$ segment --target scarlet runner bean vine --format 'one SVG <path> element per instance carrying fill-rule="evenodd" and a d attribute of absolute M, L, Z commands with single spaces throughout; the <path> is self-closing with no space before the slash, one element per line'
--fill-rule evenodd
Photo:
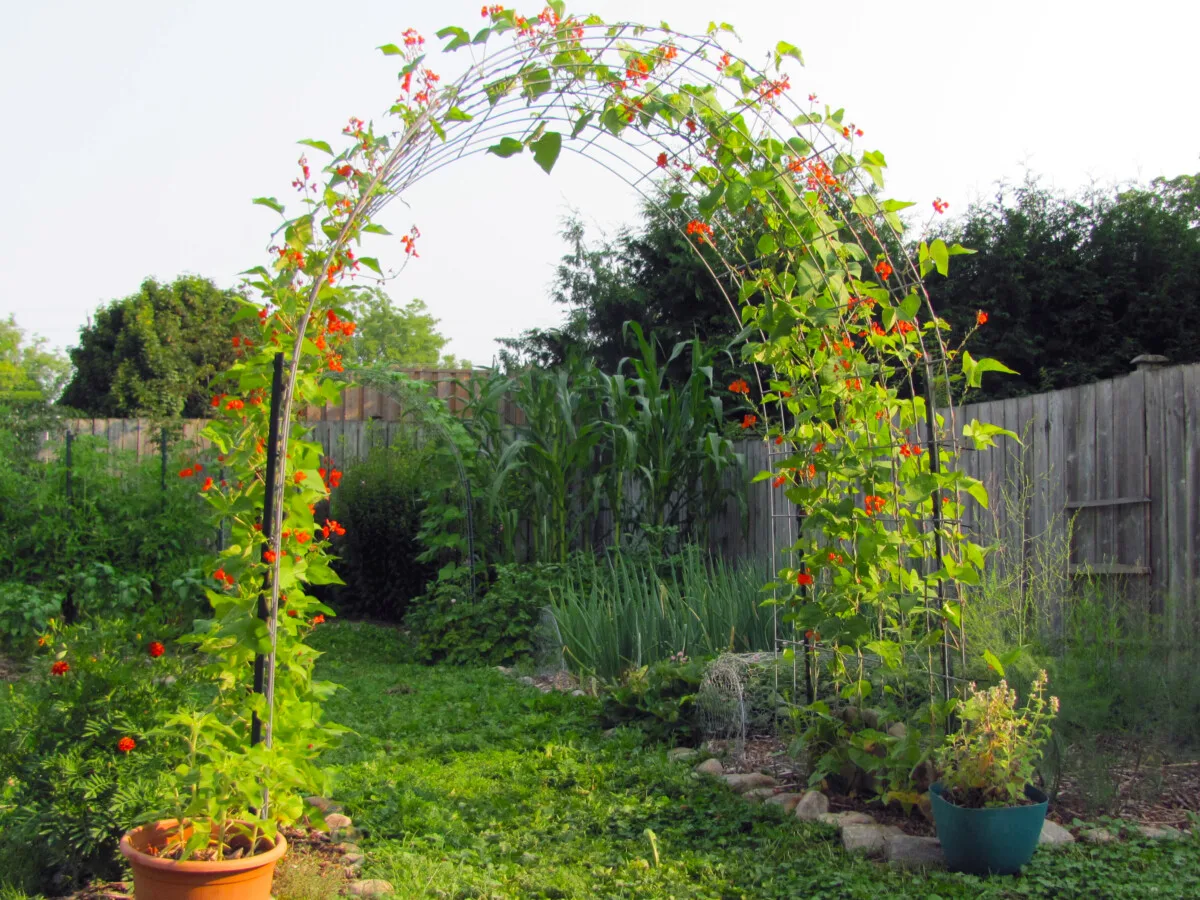
<path fill-rule="evenodd" d="M 182 814 L 214 820 L 260 806 L 255 822 L 268 830 L 301 814 L 299 791 L 322 783 L 314 760 L 340 730 L 322 721 L 320 703 L 333 687 L 313 680 L 314 653 L 303 639 L 330 611 L 305 592 L 305 585 L 336 581 L 326 550 L 336 523 L 316 521 L 315 510 L 330 488 L 320 450 L 292 420 L 296 407 L 335 399 L 340 386 L 324 375 L 342 370 L 339 347 L 356 329 L 344 311 L 358 278 L 385 277 L 380 262 L 355 250 L 367 235 L 388 235 L 372 216 L 420 179 L 466 154 L 486 152 L 504 159 L 530 152 L 537 166 L 550 173 L 565 146 L 596 160 L 672 211 L 742 323 L 756 335 L 746 356 L 771 376 L 730 387 L 752 405 L 739 424 L 788 452 L 765 477 L 807 513 L 793 552 L 800 565 L 782 570 L 774 589 L 798 631 L 818 634 L 835 650 L 832 672 L 858 697 L 870 688 L 853 666 L 868 651 L 893 667 L 950 639 L 962 653 L 960 585 L 976 583 L 985 556 L 956 523 L 963 491 L 986 503 L 982 485 L 957 471 L 932 471 L 924 445 L 955 435 L 955 423 L 938 418 L 935 436 L 921 432 L 927 414 L 920 386 L 976 385 L 983 372 L 1004 368 L 945 344 L 946 325 L 931 309 L 921 280 L 964 249 L 922 242 L 917 261 L 895 257 L 904 203 L 879 198 L 886 161 L 879 151 L 858 149 L 865 131 L 810 95 L 804 108 L 793 101 L 785 63 L 802 63 L 798 48 L 780 41 L 768 58 L 770 75 L 731 55 L 717 40 L 733 28 L 714 24 L 704 37 L 568 14 L 556 1 L 530 17 L 494 4 L 481 9 L 482 27 L 439 30 L 445 52 L 467 50 L 473 56 L 463 77 L 448 84 L 426 64 L 425 37 L 410 29 L 380 51 L 400 60 L 399 96 L 379 126 L 353 117 L 343 131 L 345 148 L 309 139 L 294 182 L 302 210 L 291 217 L 274 197 L 255 200 L 283 216 L 270 264 L 249 270 L 246 285 L 260 296 L 235 318 L 258 320 L 259 338 L 241 342 L 228 393 L 212 398 L 217 418 L 208 432 L 232 477 L 203 492 L 234 533 L 213 572 L 212 617 L 190 638 L 209 654 L 222 692 L 217 710 L 177 717 L 193 750 L 181 780 Z M 280 349 L 288 353 L 282 400 L 280 472 L 274 485 L 263 483 L 271 359 Z M 248 673 L 255 653 L 270 654 L 268 698 L 248 692 Z M 273 491 L 275 515 L 268 546 L 258 520 L 266 492 Z M 267 742 L 249 749 L 247 740 L 252 711 L 267 723 Z M 418 258 L 416 225 L 400 238 L 403 265 Z M 961 432 L 985 445 L 1000 429 L 971 422 Z M 271 594 L 266 624 L 254 614 L 264 580 Z M 942 567 L 933 572 L 936 539 L 943 543 Z M 316 169 L 308 151 L 328 159 Z"/>

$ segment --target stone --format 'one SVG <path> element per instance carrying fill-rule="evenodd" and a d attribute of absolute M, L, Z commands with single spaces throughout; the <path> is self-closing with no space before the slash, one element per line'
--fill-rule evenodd
<path fill-rule="evenodd" d="M 728 774 L 721 776 L 734 793 L 743 794 L 752 789 L 766 787 L 775 787 L 777 783 L 774 778 L 760 773 L 749 773 L 745 774 Z"/>
<path fill-rule="evenodd" d="M 878 710 L 869 708 L 861 710 L 861 717 L 864 725 L 868 728 L 874 730 L 878 729 L 881 721 L 882 715 Z"/>
<path fill-rule="evenodd" d="M 1183 834 L 1180 830 L 1170 826 L 1145 825 L 1136 826 L 1138 833 L 1143 837 L 1154 840 L 1177 840 L 1182 838 Z"/>
<path fill-rule="evenodd" d="M 511 668 L 499 665 L 494 667 L 497 672 L 502 675 L 507 676 L 511 676 L 513 670 Z"/>
<path fill-rule="evenodd" d="M 907 729 L 905 724 L 901 722 L 898 722 L 891 725 L 887 730 L 887 734 L 898 739 L 904 739 L 907 735 Z"/>
<path fill-rule="evenodd" d="M 571 696 L 580 697 L 587 695 L 585 691 L 581 689 L 576 689 L 571 691 Z"/>
<path fill-rule="evenodd" d="M 722 765 L 719 760 L 713 758 L 702 762 L 694 768 L 694 771 L 703 775 L 710 775 L 716 777 L 722 776 L 724 771 Z"/>
<path fill-rule="evenodd" d="M 851 706 L 847 706 L 841 709 L 839 715 L 846 724 L 852 727 L 856 726 L 862 718 L 860 711 L 857 707 Z"/>
<path fill-rule="evenodd" d="M 800 793 L 786 792 L 781 793 L 775 793 L 764 801 L 768 805 L 781 807 L 784 811 L 789 813 L 793 812 L 804 795 Z"/>
<path fill-rule="evenodd" d="M 887 836 L 884 841 L 884 857 L 891 866 L 898 868 L 916 868 L 945 867 L 945 861 L 940 842 L 936 837 L 923 837 L 901 834 Z"/>
<path fill-rule="evenodd" d="M 842 830 L 843 847 L 847 852 L 872 858 L 882 858 L 885 852 L 885 842 L 888 837 L 903 836 L 903 831 L 896 826 L 873 824 L 854 824 L 845 826 Z"/>
<path fill-rule="evenodd" d="M 331 831 L 339 829 L 347 828 L 352 825 L 352 818 L 336 811 L 325 816 L 325 823 Z"/>
<path fill-rule="evenodd" d="M 1117 840 L 1117 836 L 1107 829 L 1098 827 L 1082 831 L 1079 838 L 1083 842 L 1091 844 L 1103 844 L 1113 842 Z"/>
<path fill-rule="evenodd" d="M 525 675 L 518 678 L 518 682 L 527 686 L 535 686 L 536 684 L 535 680 L 530 676 Z"/>
<path fill-rule="evenodd" d="M 807 791 L 803 796 L 795 808 L 795 814 L 798 819 L 806 821 L 815 821 L 822 815 L 829 812 L 829 800 L 821 791 Z"/>
<path fill-rule="evenodd" d="M 366 879 L 352 882 L 345 890 L 350 895 L 366 897 L 375 897 L 393 893 L 394 889 L 390 882 L 380 879 Z"/>
<path fill-rule="evenodd" d="M 1065 828 L 1047 818 L 1043 823 L 1038 845 L 1045 845 L 1056 846 L 1074 843 L 1076 838 Z"/>
<path fill-rule="evenodd" d="M 845 811 L 837 813 L 825 813 L 817 817 L 816 821 L 835 827 L 840 831 L 848 825 L 871 825 L 876 824 L 872 816 L 866 813 L 855 811 Z"/>
<path fill-rule="evenodd" d="M 753 803 L 761 803 L 774 796 L 775 792 L 773 788 L 769 787 L 753 788 L 740 795 L 747 801 Z"/>
<path fill-rule="evenodd" d="M 667 755 L 669 760 L 674 762 L 687 761 L 693 759 L 698 755 L 698 751 L 692 748 L 682 747 L 676 747 L 668 751 Z"/>

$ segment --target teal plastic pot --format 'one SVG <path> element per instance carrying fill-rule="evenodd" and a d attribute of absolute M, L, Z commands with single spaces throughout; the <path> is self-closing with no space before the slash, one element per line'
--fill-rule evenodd
<path fill-rule="evenodd" d="M 930 799 L 937 832 L 948 867 L 952 870 L 976 874 L 1015 874 L 1030 860 L 1037 847 L 1048 806 L 1047 795 L 1031 785 L 1026 787 L 1025 794 L 1033 803 L 1025 806 L 973 809 L 955 805 L 944 798 L 942 784 L 936 783 L 930 789 Z"/>

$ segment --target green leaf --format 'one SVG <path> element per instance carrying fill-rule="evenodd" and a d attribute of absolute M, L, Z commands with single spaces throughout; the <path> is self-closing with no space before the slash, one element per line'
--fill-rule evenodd
<path fill-rule="evenodd" d="M 522 74 L 522 82 L 523 86 L 522 95 L 529 99 L 534 99 L 551 90 L 552 86 L 552 78 L 549 69 L 540 67 Z"/>
<path fill-rule="evenodd" d="M 687 195 L 682 192 L 674 191 L 669 194 L 666 206 L 669 209 L 677 209 L 682 207 L 686 201 Z"/>
<path fill-rule="evenodd" d="M 369 257 L 359 257 L 357 261 L 366 266 L 377 274 L 382 276 L 382 271 L 377 259 Z"/>
<path fill-rule="evenodd" d="M 936 239 L 929 247 L 929 253 L 939 273 L 944 276 L 948 276 L 949 258 L 949 252 L 945 243 L 940 239 Z"/>
<path fill-rule="evenodd" d="M 989 650 L 984 650 L 982 656 L 988 667 L 994 670 L 1001 678 L 1005 677 L 1005 668 L 1003 664 L 997 656 Z"/>
<path fill-rule="evenodd" d="M 445 121 L 471 121 L 474 117 L 456 106 L 452 106 L 447 112 L 445 116 Z"/>
<path fill-rule="evenodd" d="M 572 128 L 571 136 L 576 137 L 584 130 L 593 117 L 593 113 L 589 112 L 579 118 Z"/>
<path fill-rule="evenodd" d="M 507 158 L 523 151 L 524 145 L 519 141 L 510 137 L 503 137 L 499 144 L 490 146 L 487 150 L 488 153 L 492 153 L 502 158 Z"/>
<path fill-rule="evenodd" d="M 335 154 L 331 147 L 327 142 L 313 139 L 305 139 L 298 141 L 299 144 L 308 146 L 322 151 L 332 156 Z"/>
<path fill-rule="evenodd" d="M 743 182 L 737 181 L 729 185 L 726 191 L 725 199 L 726 205 L 731 211 L 738 212 L 744 209 L 750 200 L 751 196 L 751 190 L 749 186 Z"/>
<path fill-rule="evenodd" d="M 370 223 L 363 226 L 361 230 L 364 232 L 383 235 L 390 235 L 391 233 L 388 229 L 381 225 L 374 223 Z"/>
<path fill-rule="evenodd" d="M 275 197 L 259 197 L 253 199 L 252 203 L 256 205 L 262 205 L 282 214 L 284 211 L 284 206 L 277 201 Z"/>
<path fill-rule="evenodd" d="M 404 50 L 393 43 L 388 44 L 382 45 L 377 48 L 379 50 L 386 56 L 404 55 Z"/>
<path fill-rule="evenodd" d="M 793 58 L 804 66 L 803 58 L 799 48 L 785 41 L 779 41 L 776 46 L 775 52 L 777 59 L 780 57 L 789 57 Z"/>
<path fill-rule="evenodd" d="M 464 29 L 454 26 L 449 26 L 436 32 L 436 36 L 441 39 L 449 37 L 453 39 L 443 47 L 443 52 L 449 52 L 471 43 L 471 38 L 468 32 Z"/>
<path fill-rule="evenodd" d="M 560 153 L 562 145 L 562 135 L 557 132 L 546 132 L 541 138 L 531 144 L 534 160 L 547 174 L 551 172 Z"/>
<path fill-rule="evenodd" d="M 757 243 L 757 249 L 760 256 L 767 256 L 773 254 L 777 251 L 778 247 L 776 240 L 771 234 L 763 234 L 759 239 Z"/>

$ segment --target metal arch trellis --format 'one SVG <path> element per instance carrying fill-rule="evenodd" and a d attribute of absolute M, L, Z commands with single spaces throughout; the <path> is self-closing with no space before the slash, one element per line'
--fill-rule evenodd
<path fill-rule="evenodd" d="M 359 236 L 353 226 L 443 167 L 481 152 L 510 156 L 557 134 L 550 164 L 562 148 L 583 156 L 625 181 L 687 236 L 691 203 L 711 218 L 707 240 L 689 243 L 718 286 L 738 321 L 756 294 L 763 305 L 791 293 L 761 275 L 766 264 L 783 257 L 785 249 L 773 242 L 744 247 L 742 221 L 715 211 L 724 189 L 717 165 L 747 181 L 758 177 L 789 184 L 800 201 L 783 202 L 772 190 L 755 196 L 765 221 L 773 220 L 806 258 L 808 287 L 831 300 L 822 309 L 828 334 L 849 341 L 854 299 L 847 289 L 860 279 L 863 260 L 877 259 L 888 301 L 910 297 L 935 327 L 916 330 L 917 355 L 900 369 L 876 347 L 872 348 L 871 377 L 904 384 L 913 400 L 925 392 L 930 457 L 958 454 L 956 410 L 947 396 L 941 423 L 934 417 L 935 386 L 950 383 L 949 352 L 923 282 L 919 263 L 888 248 L 888 238 L 899 238 L 898 204 L 875 200 L 884 164 L 882 154 L 853 157 L 853 138 L 839 111 L 804 109 L 787 91 L 788 77 L 772 80 L 766 71 L 728 53 L 717 32 L 693 37 L 666 28 L 561 19 L 558 5 L 545 25 L 531 25 L 493 6 L 487 27 L 472 40 L 464 29 L 444 29 L 450 49 L 467 48 L 473 58 L 454 83 L 427 89 L 423 103 L 399 102 L 392 110 L 403 126 L 389 133 L 388 148 L 328 246 L 331 260 Z M 784 437 L 788 404 L 770 385 L 783 359 L 772 354 L 768 332 L 759 330 L 763 351 L 753 365 L 760 394 L 772 400 L 761 407 L 768 436 Z M 940 567 L 945 520 L 941 489 L 931 492 L 932 521 L 928 523 Z M 966 655 L 961 619 L 956 634 L 943 627 L 941 649 L 943 675 L 951 675 L 951 651 Z M 424 56 L 414 37 L 403 50 L 391 44 L 382 49 L 405 60 L 402 78 L 419 71 Z M 897 441 L 893 425 L 887 443 L 876 443 L 868 427 L 858 430 L 869 452 L 890 451 Z M 319 274 L 305 290 L 310 313 L 327 280 Z M 729 131 L 739 147 L 707 141 L 715 127 Z M 779 636 L 780 589 L 772 588 L 778 653 L 785 641 Z M 516 40 L 491 53 L 488 42 L 514 32 Z M 775 69 L 794 49 L 782 44 L 775 52 Z M 889 471 L 893 492 L 901 491 L 895 463 Z M 290 409 L 295 374 L 285 388 L 285 406 Z M 652 67 L 628 69 L 653 56 Z M 293 359 L 300 357 L 302 336 L 298 334 Z M 778 554 L 772 517 L 772 558 Z M 952 491 L 956 505 L 961 499 L 957 482 Z M 906 545 L 896 548 L 902 564 Z M 919 370 L 925 391 L 916 389 Z M 630 92 L 621 72 L 635 84 Z M 803 192 L 805 164 L 810 174 Z"/>

